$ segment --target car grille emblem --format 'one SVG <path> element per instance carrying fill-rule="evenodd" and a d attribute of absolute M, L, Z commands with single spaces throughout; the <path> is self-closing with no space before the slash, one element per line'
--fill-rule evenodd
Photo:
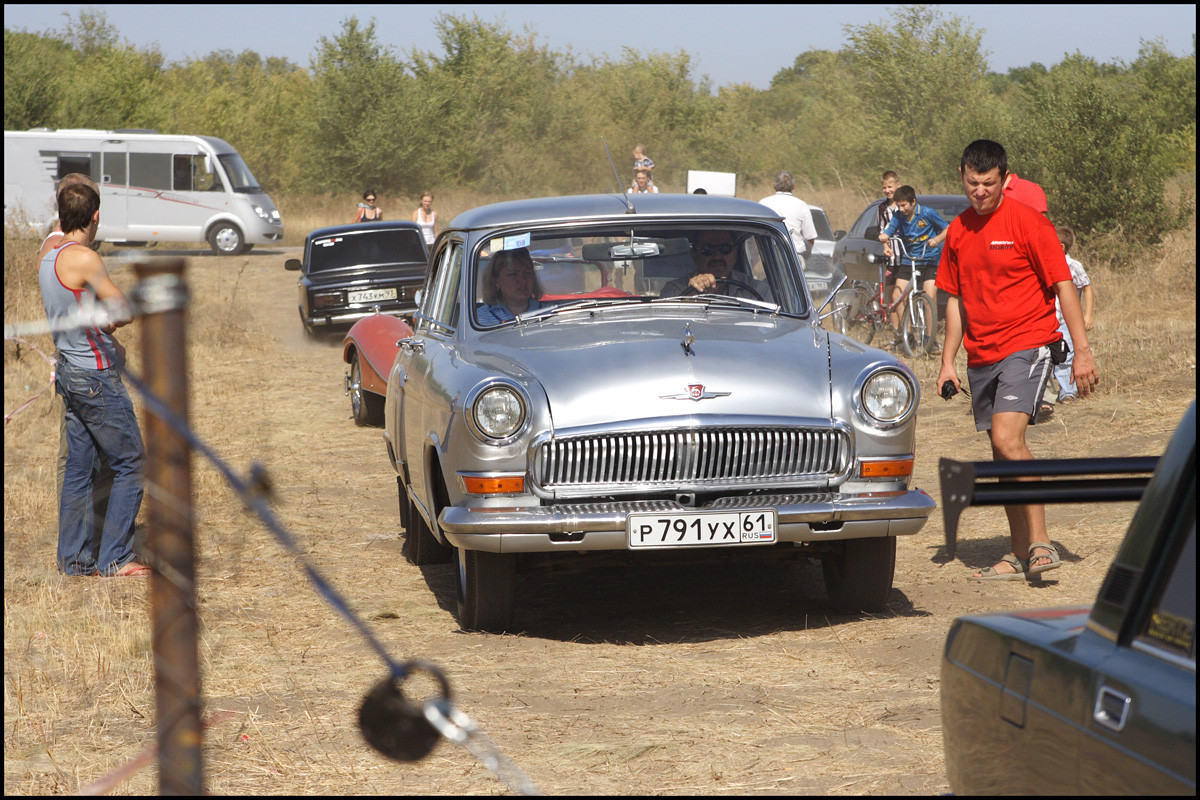
<path fill-rule="evenodd" d="M 732 392 L 715 392 L 706 390 L 702 384 L 689 384 L 685 393 L 669 395 L 661 395 L 659 399 L 669 399 L 698 401 L 704 399 L 719 397 L 729 396 Z"/>

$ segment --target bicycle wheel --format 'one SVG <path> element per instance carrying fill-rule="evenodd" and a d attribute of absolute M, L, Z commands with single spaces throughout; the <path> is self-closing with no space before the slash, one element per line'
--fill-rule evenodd
<path fill-rule="evenodd" d="M 840 290 L 835 299 L 840 308 L 837 315 L 839 332 L 856 339 L 866 344 L 870 343 L 875 333 L 877 300 L 875 294 L 864 284 L 856 284 Z"/>
<path fill-rule="evenodd" d="M 901 343 L 905 353 L 914 358 L 924 356 L 933 345 L 937 330 L 936 307 L 928 294 L 919 291 L 913 294 L 907 306 L 902 323 Z"/>

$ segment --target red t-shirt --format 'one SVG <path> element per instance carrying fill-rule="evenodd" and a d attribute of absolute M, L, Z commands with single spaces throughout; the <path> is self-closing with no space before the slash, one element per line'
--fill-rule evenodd
<path fill-rule="evenodd" d="M 951 222 L 937 273 L 936 287 L 958 297 L 963 314 L 964 342 L 970 368 L 992 364 L 1016 352 L 1043 346 L 1059 339 L 1053 283 L 1072 279 L 1052 222 L 1023 203 L 1004 200 L 990 215 L 980 215 L 970 206 Z"/>
<path fill-rule="evenodd" d="M 1010 173 L 1008 182 L 1003 191 L 1005 197 L 1010 197 L 1023 203 L 1044 214 L 1048 214 L 1048 202 L 1044 191 L 1041 186 L 1034 182 L 1020 178 L 1016 173 Z"/>

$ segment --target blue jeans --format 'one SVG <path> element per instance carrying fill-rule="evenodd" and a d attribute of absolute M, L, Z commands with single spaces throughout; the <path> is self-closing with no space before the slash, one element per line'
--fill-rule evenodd
<path fill-rule="evenodd" d="M 68 449 L 59 508 L 59 534 L 57 558 L 59 570 L 68 575 L 113 574 L 135 557 L 132 548 L 135 522 L 143 496 L 143 472 L 144 452 L 140 431 L 129 395 L 116 369 L 101 370 L 78 368 L 59 357 L 56 371 L 56 390 L 65 402 L 65 420 Z M 95 529 L 93 498 L 95 468 L 101 454 L 107 460 L 114 474 L 97 557 L 93 557 Z"/>
<path fill-rule="evenodd" d="M 1059 326 L 1059 330 L 1062 334 L 1069 349 L 1066 361 L 1062 364 L 1053 366 L 1053 375 L 1059 386 L 1058 399 L 1077 396 L 1078 391 L 1073 379 L 1073 341 L 1065 323 Z"/>

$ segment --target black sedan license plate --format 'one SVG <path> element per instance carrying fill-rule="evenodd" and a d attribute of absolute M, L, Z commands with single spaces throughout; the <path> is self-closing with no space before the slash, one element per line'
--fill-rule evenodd
<path fill-rule="evenodd" d="M 740 511 L 636 513 L 629 515 L 627 526 L 629 548 L 636 549 L 771 544 L 776 542 L 777 516 L 775 509 L 757 509 Z"/>

